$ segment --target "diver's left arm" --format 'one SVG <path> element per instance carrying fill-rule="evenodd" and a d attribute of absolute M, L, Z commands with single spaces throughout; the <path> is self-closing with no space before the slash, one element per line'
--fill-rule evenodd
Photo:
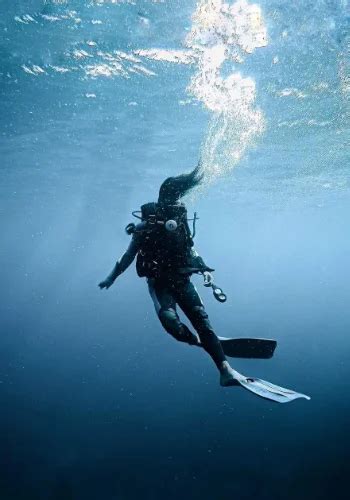
<path fill-rule="evenodd" d="M 116 263 L 113 269 L 106 279 L 100 282 L 98 286 L 102 289 L 104 288 L 108 289 L 114 282 L 118 276 L 124 272 L 130 265 L 133 261 L 140 248 L 140 239 L 138 235 L 134 234 L 128 248 L 122 256 Z"/>
<path fill-rule="evenodd" d="M 197 267 L 198 268 L 198 272 L 202 274 L 204 278 L 204 285 L 206 286 L 210 286 L 213 281 L 213 277 L 211 273 L 215 270 L 214 269 L 207 266 L 204 261 L 203 259 L 197 252 L 193 247 L 191 250 L 191 255 L 193 263 L 193 267 Z"/>

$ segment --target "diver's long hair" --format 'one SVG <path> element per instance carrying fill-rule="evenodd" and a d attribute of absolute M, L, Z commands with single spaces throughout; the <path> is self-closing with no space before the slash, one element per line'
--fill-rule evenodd
<path fill-rule="evenodd" d="M 176 204 L 181 198 L 195 187 L 199 185 L 203 178 L 203 173 L 201 170 L 201 166 L 199 163 L 196 168 L 191 172 L 187 174 L 183 174 L 175 177 L 170 177 L 165 180 L 160 187 L 159 194 L 158 203 L 166 205 Z"/>

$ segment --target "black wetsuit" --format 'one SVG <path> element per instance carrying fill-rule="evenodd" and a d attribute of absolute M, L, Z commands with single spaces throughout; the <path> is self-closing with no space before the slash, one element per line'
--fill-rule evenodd
<path fill-rule="evenodd" d="M 220 342 L 211 325 L 201 299 L 194 285 L 190 280 L 191 273 L 180 273 L 176 268 L 153 277 L 147 277 L 149 291 L 155 307 L 158 316 L 164 329 L 176 339 L 194 345 L 198 342 L 197 336 L 192 333 L 186 325 L 182 323 L 178 315 L 176 307 L 178 305 L 188 318 L 198 334 L 200 341 L 204 348 L 212 358 L 219 369 L 222 362 L 226 359 Z M 143 242 L 143 238 L 142 233 L 134 233 L 132 239 L 128 248 L 121 258 L 116 264 L 112 272 L 107 279 L 112 283 L 131 264 L 138 253 L 142 252 Z"/>

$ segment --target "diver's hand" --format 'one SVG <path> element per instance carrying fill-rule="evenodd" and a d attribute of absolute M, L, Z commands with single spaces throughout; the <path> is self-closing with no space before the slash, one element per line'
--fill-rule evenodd
<path fill-rule="evenodd" d="M 205 271 L 204 273 L 203 271 L 204 282 L 204 286 L 209 287 L 212 285 L 213 281 L 213 277 L 211 273 L 207 271 Z"/>
<path fill-rule="evenodd" d="M 108 278 L 99 283 L 98 285 L 101 290 L 105 288 L 107 289 L 111 287 L 114 282 L 114 281 Z"/>

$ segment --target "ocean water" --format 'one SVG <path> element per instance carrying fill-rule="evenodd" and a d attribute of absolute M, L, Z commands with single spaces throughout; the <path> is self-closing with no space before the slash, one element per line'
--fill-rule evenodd
<path fill-rule="evenodd" d="M 0 298 L 0 500 L 8 500 L 198 500 L 319 500 L 347 498 L 349 465 L 350 294 L 349 183 L 350 9 L 348 0 L 263 0 L 256 2 L 213 0 L 0 0 L 0 34 L 1 281 Z M 199 213 L 195 248 L 215 270 L 215 280 L 229 296 L 225 304 L 217 303 L 198 277 L 193 277 L 219 336 L 272 337 L 279 343 L 272 360 L 232 360 L 235 369 L 311 395 L 311 399 L 280 405 L 261 399 L 240 388 L 220 388 L 215 367 L 205 353 L 177 342 L 161 330 L 145 285 L 132 267 L 106 292 L 96 286 L 108 274 L 130 240 L 123 230 L 141 204 L 156 199 L 160 183 L 168 176 L 191 170 L 200 159 L 206 175 L 204 185 L 187 200 L 189 211 Z"/>

